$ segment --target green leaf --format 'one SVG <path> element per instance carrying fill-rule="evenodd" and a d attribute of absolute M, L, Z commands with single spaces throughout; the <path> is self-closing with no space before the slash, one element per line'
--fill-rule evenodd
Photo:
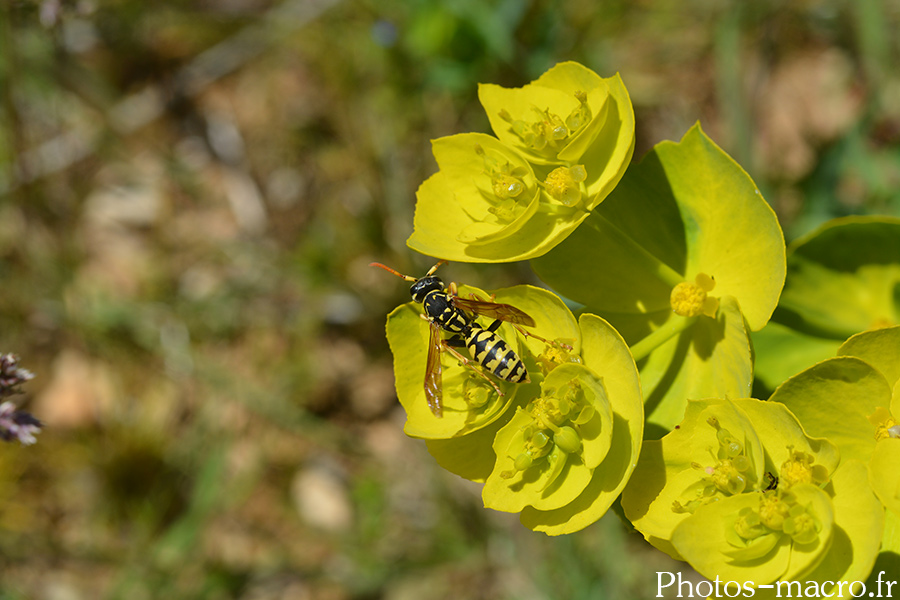
<path fill-rule="evenodd" d="M 822 466 L 830 478 L 842 459 L 837 447 L 830 440 L 809 437 L 796 416 L 785 405 L 753 399 L 740 399 L 733 401 L 749 418 L 755 426 L 761 442 L 765 449 L 767 458 L 774 473 L 781 475 L 782 466 L 794 452 L 804 452 L 814 457 L 814 464 Z"/>
<path fill-rule="evenodd" d="M 682 522 L 673 532 L 672 541 L 677 549 L 698 572 L 710 579 L 720 576 L 722 580 L 747 581 L 763 584 L 779 580 L 790 580 L 802 573 L 808 571 L 824 558 L 830 547 L 834 523 L 834 513 L 831 501 L 825 492 L 812 484 L 796 484 L 791 489 L 792 495 L 796 497 L 797 503 L 815 517 L 820 526 L 817 539 L 812 543 L 798 544 L 785 534 L 767 555 L 746 560 L 735 559 L 734 546 L 730 543 L 732 529 L 743 510 L 754 510 L 758 507 L 760 495 L 756 494 L 743 494 L 726 498 L 719 502 L 703 505 L 688 519 Z"/>
<path fill-rule="evenodd" d="M 836 354 L 843 356 L 855 356 L 867 362 L 880 371 L 891 386 L 895 385 L 900 378 L 900 326 L 886 328 L 863 332 L 853 336 L 841 345 Z"/>
<path fill-rule="evenodd" d="M 832 594 L 833 587 L 827 584 L 837 581 L 863 581 L 874 565 L 881 541 L 884 527 L 884 510 L 868 485 L 866 465 L 858 460 L 843 461 L 831 479 L 830 492 L 834 513 L 834 530 L 831 547 L 813 571 L 796 573 L 792 579 L 823 582 L 823 594 Z"/>
<path fill-rule="evenodd" d="M 785 380 L 814 364 L 834 356 L 840 345 L 839 341 L 802 333 L 771 320 L 764 328 L 750 335 L 754 351 L 754 376 L 768 387 L 769 391 L 773 390 Z"/>
<path fill-rule="evenodd" d="M 605 79 L 578 63 L 566 62 L 556 65 L 536 80 L 520 88 L 505 88 L 492 84 L 480 84 L 479 97 L 497 137 L 509 146 L 516 148 L 536 164 L 575 164 L 583 161 L 585 153 L 594 150 L 590 162 L 599 168 L 588 170 L 591 175 L 589 187 L 605 187 L 608 181 L 618 181 L 631 158 L 634 145 L 634 116 L 630 99 L 619 75 Z M 580 92 L 586 94 L 591 119 L 559 145 L 550 144 L 539 149 L 525 141 L 514 129 L 512 121 L 528 126 L 528 133 L 532 132 L 531 125 L 542 120 L 540 110 L 558 117 L 563 121 L 580 107 L 576 95 Z M 593 195 L 600 190 L 592 190 Z"/>
<path fill-rule="evenodd" d="M 791 244 L 787 255 L 788 273 L 784 290 L 771 325 L 760 334 L 753 336 L 760 358 L 756 366 L 756 376 L 771 387 L 782 381 L 789 372 L 796 373 L 835 354 L 830 349 L 856 333 L 900 323 L 900 219 L 881 217 L 847 217 L 830 221 L 815 231 Z M 765 356 L 765 349 L 778 343 L 778 352 Z"/>
<path fill-rule="evenodd" d="M 580 229 L 547 255 L 531 262 L 539 276 L 562 294 L 584 304 L 599 314 L 619 313 L 648 315 L 669 306 L 669 294 L 675 282 L 659 273 L 667 268 L 682 280 L 692 280 L 700 272 L 715 278 L 714 296 L 736 298 L 751 329 L 760 329 L 771 316 L 784 282 L 785 252 L 783 236 L 775 215 L 745 171 L 707 137 L 696 124 L 679 143 L 661 142 L 639 163 L 631 166 L 617 187 Z"/>
<path fill-rule="evenodd" d="M 875 413 L 877 407 L 889 408 L 891 401 L 891 389 L 882 375 L 869 364 L 855 357 L 837 357 L 822 362 L 794 376 L 779 386 L 771 396 L 770 401 L 783 403 L 790 409 L 811 436 L 828 438 L 839 447 L 842 458 L 846 460 L 855 459 L 868 463 L 875 446 L 874 427 L 866 417 Z"/>
<path fill-rule="evenodd" d="M 791 539 L 783 534 L 767 555 L 754 561 L 735 562 L 730 553 L 736 549 L 729 543 L 730 533 L 742 510 L 756 510 L 759 503 L 759 494 L 741 494 L 724 498 L 717 502 L 700 506 L 691 517 L 682 521 L 672 532 L 672 543 L 679 553 L 702 575 L 710 579 L 718 577 L 725 581 L 751 581 L 755 583 L 767 583 L 777 580 L 788 568 L 791 556 Z"/>
<path fill-rule="evenodd" d="M 873 450 L 868 467 L 868 481 L 881 503 L 891 511 L 900 514 L 900 471 L 897 467 L 900 463 L 900 440 L 894 438 L 879 440 Z"/>
<path fill-rule="evenodd" d="M 490 474 L 494 466 L 496 457 L 491 448 L 495 437 L 500 428 L 507 424 L 513 414 L 511 410 L 505 412 L 502 416 L 492 423 L 482 428 L 468 434 L 446 439 L 426 439 L 426 446 L 429 452 L 440 466 L 448 471 L 466 479 L 477 482 L 484 482 Z"/>
<path fill-rule="evenodd" d="M 640 366 L 641 379 L 644 390 L 648 425 L 657 426 L 647 435 L 656 435 L 669 430 L 682 420 L 687 398 L 722 397 L 740 398 L 749 396 L 752 382 L 752 360 L 749 339 L 739 307 L 732 297 L 721 298 L 718 315 L 715 320 L 700 316 L 692 326 L 656 349 Z M 683 319 L 674 315 L 672 319 Z"/>
<path fill-rule="evenodd" d="M 870 328 L 900 323 L 900 219 L 883 217 L 847 217 L 830 221 L 809 235 L 794 242 L 789 250 L 789 274 L 776 319 L 799 330 L 840 340 Z"/>

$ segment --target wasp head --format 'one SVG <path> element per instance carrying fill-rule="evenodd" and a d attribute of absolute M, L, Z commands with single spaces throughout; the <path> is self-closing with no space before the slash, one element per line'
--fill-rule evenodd
<path fill-rule="evenodd" d="M 443 283 L 441 279 L 435 276 L 425 276 L 415 281 L 410 288 L 410 293 L 414 302 L 422 303 L 427 295 L 433 291 L 440 291 L 444 289 Z"/>

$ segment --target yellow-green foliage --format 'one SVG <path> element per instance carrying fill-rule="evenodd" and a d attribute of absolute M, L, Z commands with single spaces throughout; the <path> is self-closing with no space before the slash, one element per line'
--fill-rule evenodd
<path fill-rule="evenodd" d="M 604 79 L 577 63 L 562 63 L 521 89 L 482 84 L 478 92 L 495 134 L 465 133 L 432 142 L 439 169 L 419 190 L 411 248 L 447 261 L 500 262 L 528 259 L 542 280 L 565 297 L 581 304 L 578 319 L 554 292 L 525 285 L 495 291 L 490 300 L 515 307 L 535 322 L 499 323 L 493 328 L 523 359 L 531 380 L 524 383 L 496 382 L 443 352 L 443 418 L 429 410 L 424 383 L 430 332 L 452 339 L 461 335 L 438 331 L 416 302 L 401 306 L 387 318 L 398 395 L 407 413 L 406 434 L 427 439 L 428 448 L 443 468 L 483 484 L 485 507 L 519 514 L 526 527 L 552 535 L 579 531 L 602 516 L 621 492 L 624 514 L 651 544 L 710 578 L 759 584 L 804 579 L 830 592 L 830 581 L 866 579 L 881 549 L 896 550 L 900 544 L 892 524 L 900 512 L 898 464 L 900 457 L 900 335 L 897 284 L 900 238 L 895 221 L 852 220 L 828 226 L 793 247 L 789 262 L 780 224 L 749 175 L 696 125 L 678 142 L 661 142 L 639 162 L 628 167 L 634 144 L 632 108 L 620 76 Z M 807 348 L 797 355 L 764 341 L 792 339 L 795 335 L 851 336 L 833 357 L 789 378 L 785 370 L 815 355 Z M 750 333 L 761 331 L 768 381 L 783 382 L 768 401 L 750 398 L 755 358 Z M 497 315 L 480 316 L 477 307 L 460 307 L 476 327 L 488 328 Z M 866 236 L 866 251 L 849 260 L 847 243 Z M 825 302 L 816 294 L 831 290 L 840 302 Z M 764 329 L 778 306 L 780 324 Z M 459 296 L 488 294 L 461 286 Z"/>

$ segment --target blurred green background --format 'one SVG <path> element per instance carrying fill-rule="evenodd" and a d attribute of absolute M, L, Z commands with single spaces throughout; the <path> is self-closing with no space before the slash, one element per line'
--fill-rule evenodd
<path fill-rule="evenodd" d="M 35 447 L 0 447 L 0 599 L 164 598 L 317 599 L 590 599 L 655 597 L 656 570 L 688 570 L 652 549 L 612 514 L 575 536 L 555 540 L 522 528 L 516 517 L 483 510 L 478 487 L 436 468 L 421 442 L 404 437 L 383 328 L 386 312 L 408 299 L 406 285 L 367 264 L 375 259 L 417 276 L 435 262 L 407 251 L 417 185 L 436 169 L 428 140 L 463 131 L 489 131 L 475 92 L 477 81 L 521 86 L 560 60 L 577 60 L 606 77 L 620 71 L 636 108 L 638 158 L 661 139 L 679 139 L 695 121 L 746 168 L 777 211 L 789 241 L 835 215 L 900 213 L 900 2 L 893 0 L 754 1 L 700 0 L 587 1 L 469 0 L 2 0 L 0 14 L 0 352 L 15 352 L 36 377 L 15 400 L 47 424 Z M 479 267 L 459 264 L 445 268 L 444 277 L 490 289 L 534 279 L 526 265 Z"/>

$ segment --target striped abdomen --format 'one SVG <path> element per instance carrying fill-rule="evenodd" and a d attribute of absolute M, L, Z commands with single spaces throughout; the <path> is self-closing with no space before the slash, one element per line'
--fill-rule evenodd
<path fill-rule="evenodd" d="M 528 382 L 529 380 L 524 364 L 506 342 L 493 332 L 478 326 L 472 326 L 466 335 L 466 345 L 473 359 L 498 378 L 514 383 Z"/>

